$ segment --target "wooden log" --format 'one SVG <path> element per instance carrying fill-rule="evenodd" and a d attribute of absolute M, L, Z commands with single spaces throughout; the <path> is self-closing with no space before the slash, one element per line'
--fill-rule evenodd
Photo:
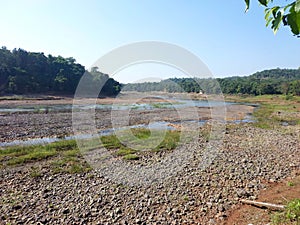
<path fill-rule="evenodd" d="M 284 210 L 285 206 L 283 205 L 274 204 L 270 203 L 260 202 L 254 201 L 243 199 L 241 199 L 240 202 L 242 202 L 242 203 L 256 206 L 261 207 L 272 208 L 270 209 Z"/>

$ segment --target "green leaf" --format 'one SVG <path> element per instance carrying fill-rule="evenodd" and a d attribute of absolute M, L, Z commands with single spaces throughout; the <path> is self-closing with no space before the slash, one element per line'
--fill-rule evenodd
<path fill-rule="evenodd" d="M 266 10 L 265 8 L 265 13 L 266 27 L 268 27 L 270 23 L 273 19 L 271 16 L 272 12 L 272 9 L 268 8 Z"/>
<path fill-rule="evenodd" d="M 296 5 L 295 4 L 292 8 L 291 6 L 290 12 L 287 16 L 287 22 L 290 27 L 293 34 L 298 35 L 300 34 L 300 15 L 299 11 L 298 14 L 295 10 Z"/>
<path fill-rule="evenodd" d="M 276 15 L 277 11 L 281 8 L 278 6 L 276 6 L 272 8 L 273 17 L 276 18 Z"/>
<path fill-rule="evenodd" d="M 259 0 L 259 2 L 263 5 L 267 7 L 267 6 L 269 2 L 269 0 Z"/>
<path fill-rule="evenodd" d="M 266 8 L 265 11 L 265 20 L 268 20 L 270 18 L 272 11 L 272 9 L 268 8 Z"/>
<path fill-rule="evenodd" d="M 295 4 L 295 2 L 290 4 L 289 4 L 284 7 L 284 11 L 288 10 L 287 9 Z"/>
<path fill-rule="evenodd" d="M 278 11 L 278 12 L 274 18 L 273 22 L 272 20 L 272 24 L 271 28 L 273 29 L 274 34 L 276 34 L 279 28 L 283 18 L 283 15 L 281 11 Z"/>
<path fill-rule="evenodd" d="M 297 0 L 295 3 L 295 12 L 298 13 L 300 12 L 300 0 Z"/>
<path fill-rule="evenodd" d="M 273 18 L 268 18 L 270 19 L 266 20 L 266 27 L 268 27 L 273 20 Z"/>
<path fill-rule="evenodd" d="M 250 0 L 245 0 L 246 6 L 245 12 L 247 12 L 249 10 L 250 4 Z"/>

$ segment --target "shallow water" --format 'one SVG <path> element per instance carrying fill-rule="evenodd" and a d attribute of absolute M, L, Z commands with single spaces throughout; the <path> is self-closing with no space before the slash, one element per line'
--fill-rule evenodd
<path fill-rule="evenodd" d="M 118 128 L 112 128 L 101 130 L 99 131 L 97 135 L 93 134 L 85 134 L 68 136 L 57 138 L 59 137 L 53 137 L 37 138 L 25 140 L 17 140 L 9 142 L 2 142 L 0 143 L 0 147 L 4 147 L 20 145 L 38 145 L 51 143 L 56 142 L 62 140 L 67 140 L 84 139 L 88 139 L 101 136 L 105 136 L 109 135 L 114 134 L 115 131 L 125 130 L 133 128 L 147 128 L 151 130 L 153 129 L 162 130 L 175 130 L 175 128 L 171 126 L 169 122 L 159 121 L 157 122 L 153 122 L 146 125 L 147 124 L 142 124 L 124 127 Z"/>
<path fill-rule="evenodd" d="M 62 111 L 78 109 L 89 109 L 93 108 L 97 109 L 128 110 L 146 110 L 158 108 L 173 108 L 196 107 L 215 107 L 220 106 L 238 104 L 232 102 L 210 101 L 210 102 L 202 100 L 188 100 L 176 99 L 172 98 L 172 103 L 166 102 L 161 102 L 146 104 L 148 103 L 136 104 L 100 104 L 94 105 L 74 106 L 70 104 L 62 105 L 33 106 L 11 107 L 0 107 L 0 113 L 36 112 L 55 111 Z M 83 134 L 85 135 L 74 136 L 37 138 L 25 140 L 16 140 L 9 142 L 1 142 L 0 147 L 3 147 L 19 145 L 32 145 L 45 144 L 55 142 L 60 140 L 83 139 L 93 138 L 96 135 L 87 134 Z M 114 134 L 115 131 L 128 129 L 133 128 L 143 128 L 163 130 L 174 130 L 175 128 L 169 122 L 161 121 L 158 121 L 147 124 L 140 124 L 132 126 L 123 127 L 119 128 L 112 128 L 101 130 L 98 132 L 97 136 L 102 136 Z M 197 126 L 202 126 L 208 121 L 204 120 L 191 120 L 187 121 L 172 122 L 176 125 L 181 125 L 182 122 L 186 122 L 194 124 Z M 224 121 L 224 123 L 243 123 L 254 122 L 251 115 L 247 115 L 244 119 L 240 120 L 229 121 Z M 167 99 L 162 97 L 161 97 L 161 99 Z M 177 101 L 174 103 L 173 101 Z"/>
<path fill-rule="evenodd" d="M 204 125 L 208 121 L 204 120 L 188 120 L 190 121 L 173 122 L 172 123 L 163 121 L 158 121 L 147 124 L 141 124 L 130 126 L 123 127 L 119 128 L 112 128 L 101 130 L 99 131 L 97 135 L 93 134 L 83 134 L 75 136 L 76 135 L 61 137 L 53 137 L 37 138 L 25 140 L 17 140 L 9 142 L 2 142 L 0 143 L 0 147 L 6 147 L 20 145 L 38 145 L 47 144 L 63 140 L 87 139 L 97 137 L 111 135 L 115 133 L 115 131 L 126 130 L 126 129 L 137 128 L 146 128 L 152 130 L 176 130 L 176 128 L 171 124 L 180 125 L 181 123 L 182 122 L 186 122 L 194 124 L 195 122 L 195 125 L 200 127 Z M 248 123 L 255 122 L 252 117 L 251 115 L 247 115 L 244 119 L 240 120 L 228 121 L 224 121 L 224 123 L 235 123 L 233 124 Z"/>
<path fill-rule="evenodd" d="M 27 106 L 29 105 L 19 106 L 0 106 L 0 113 L 7 113 L 30 112 L 35 112 L 40 113 L 38 112 L 55 111 L 55 112 L 62 111 L 66 111 L 80 109 L 92 109 L 94 108 L 99 110 L 103 109 L 124 110 L 148 110 L 158 108 L 173 108 L 196 107 L 212 107 L 228 105 L 237 104 L 232 102 L 211 101 L 197 100 L 181 100 L 171 99 L 177 102 L 161 102 L 146 104 L 148 103 L 144 103 L 138 104 L 140 103 L 130 104 L 94 104 L 84 105 L 82 106 L 69 104 L 47 105 Z"/>

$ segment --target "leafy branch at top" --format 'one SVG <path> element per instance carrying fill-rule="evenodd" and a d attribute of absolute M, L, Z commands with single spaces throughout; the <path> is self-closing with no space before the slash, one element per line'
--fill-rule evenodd
<path fill-rule="evenodd" d="M 293 2 L 283 6 L 278 6 L 278 5 L 271 7 L 269 7 L 269 3 L 274 1 L 272 0 L 258 0 L 261 5 L 267 8 L 265 10 L 265 16 L 266 24 L 267 28 L 270 24 L 271 25 L 271 29 L 275 32 L 273 33 L 276 34 L 282 22 L 284 26 L 288 26 L 291 28 L 291 32 L 298 37 L 300 37 L 300 0 L 293 1 Z M 246 12 L 247 12 L 250 6 L 250 0 L 245 0 L 246 6 Z"/>

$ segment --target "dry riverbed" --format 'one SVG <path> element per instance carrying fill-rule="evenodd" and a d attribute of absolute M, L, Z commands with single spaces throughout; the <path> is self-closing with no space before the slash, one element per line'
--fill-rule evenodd
<path fill-rule="evenodd" d="M 266 189 L 272 183 L 280 181 L 291 175 L 292 171 L 299 169 L 300 162 L 299 133 L 282 134 L 281 132 L 260 129 L 245 125 L 233 125 L 227 128 L 222 147 L 215 159 L 208 167 L 201 170 L 202 156 L 199 152 L 203 149 L 206 143 L 201 137 L 192 146 L 193 159 L 174 177 L 145 187 L 136 187 L 115 183 L 96 170 L 79 174 L 67 174 L 63 173 L 53 174 L 49 169 L 48 162 L 28 164 L 20 167 L 2 169 L 0 186 L 1 194 L 0 220 L 2 224 L 32 223 L 53 224 L 186 224 L 219 224 L 226 219 L 228 211 L 242 199 L 256 199 L 260 190 Z M 40 174 L 36 177 L 32 175 L 33 168 L 38 169 Z"/>
<path fill-rule="evenodd" d="M 300 169 L 300 147 L 299 143 L 300 133 L 299 125 L 287 126 L 282 129 L 261 129 L 247 123 L 227 125 L 219 151 L 214 152 L 214 160 L 206 165 L 205 151 L 208 144 L 206 134 L 208 127 L 200 127 L 200 137 L 183 146 L 190 155 L 191 160 L 187 163 L 172 177 L 153 182 L 144 186 L 133 186 L 121 182 L 117 182 L 99 169 L 77 174 L 71 174 L 62 172 L 56 173 L 52 170 L 50 165 L 61 159 L 55 157 L 14 167 L 3 166 L 0 173 L 0 224 L 154 224 L 221 224 L 226 223 L 228 216 L 234 215 L 232 211 L 239 203 L 240 199 L 256 199 L 263 190 L 267 190 L 271 186 L 288 178 L 295 176 Z M 0 122 L 0 141 L 24 140 L 28 138 L 45 137 L 56 135 L 61 136 L 72 134 L 72 128 L 71 111 L 64 112 L 50 112 L 14 113 L 2 115 Z M 131 112 L 131 124 L 149 123 L 154 117 L 173 123 L 181 119 L 175 109 L 169 108 L 157 108 L 150 110 L 138 110 Z M 227 110 L 227 120 L 238 120 L 253 111 L 253 107 L 244 105 L 228 105 Z M 96 110 L 97 129 L 105 129 L 111 127 L 111 116 L 109 110 Z M 152 165 L 153 161 L 146 157 L 142 157 L 138 160 L 125 162 L 135 168 Z M 205 119 L 210 119 L 210 108 L 197 108 L 198 117 Z M 152 157 L 158 162 L 173 152 L 152 152 Z M 86 161 L 82 156 L 77 160 Z M 189 112 L 184 117 L 189 118 Z"/>
<path fill-rule="evenodd" d="M 0 113 L 0 142 L 8 142 L 16 140 L 26 140 L 36 138 L 59 137 L 69 136 L 73 135 L 72 120 L 72 107 L 73 99 L 66 98 L 46 100 L 42 98 L 39 100 L 4 100 L 0 101 L 0 108 L 29 107 L 34 107 L 41 106 L 44 108 L 60 105 L 68 105 L 70 108 L 55 111 L 35 110 L 27 112 Z M 130 119 L 127 125 L 147 124 L 152 121 L 161 121 L 173 123 L 176 122 L 182 122 L 182 120 L 206 120 L 211 119 L 211 111 L 209 107 L 188 107 L 184 109 L 180 109 L 183 115 L 180 115 L 177 109 L 176 100 L 165 100 L 162 98 L 147 97 L 147 96 L 137 98 L 126 94 L 121 97 L 116 99 L 110 98 L 94 100 L 95 99 L 84 99 L 80 100 L 86 105 L 95 103 L 104 105 L 121 104 L 153 104 L 157 108 L 139 110 L 130 110 Z M 226 106 L 227 114 L 222 113 L 218 116 L 222 119 L 226 118 L 228 121 L 241 120 L 247 115 L 252 113 L 255 108 L 251 106 L 235 104 Z M 112 127 L 112 116 L 111 109 L 97 109 L 95 115 L 96 127 L 99 131 L 107 129 Z M 113 115 L 115 121 L 123 118 L 125 114 L 121 110 Z M 174 107 L 159 107 L 158 103 L 174 104 Z"/>

